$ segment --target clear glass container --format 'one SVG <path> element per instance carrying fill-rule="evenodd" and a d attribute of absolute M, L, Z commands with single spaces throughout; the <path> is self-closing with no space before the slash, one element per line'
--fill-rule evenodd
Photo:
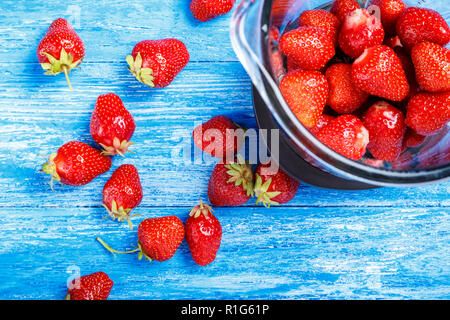
<path fill-rule="evenodd" d="M 301 124 L 286 103 L 278 87 L 279 82 L 286 72 L 285 62 L 277 47 L 278 38 L 286 31 L 297 27 L 298 18 L 303 11 L 318 8 L 327 10 L 331 7 L 332 1 L 309 0 L 242 0 L 233 16 L 231 24 L 231 38 L 233 47 L 238 57 L 251 78 L 256 94 L 260 97 L 271 116 L 298 156 L 315 168 L 346 181 L 353 181 L 370 186 L 413 186 L 447 180 L 450 175 L 450 127 L 449 123 L 438 133 L 428 137 L 420 147 L 409 148 L 394 162 L 379 161 L 372 158 L 369 153 L 358 161 L 351 160 L 333 151 L 323 144 Z M 446 21 L 450 22 L 450 12 L 448 0 L 403 0 L 407 6 L 425 7 L 438 11 Z M 363 9 L 371 5 L 369 1 L 358 1 Z M 283 156 L 281 151 L 280 156 L 281 161 Z M 295 167 L 295 162 L 290 165 Z"/>

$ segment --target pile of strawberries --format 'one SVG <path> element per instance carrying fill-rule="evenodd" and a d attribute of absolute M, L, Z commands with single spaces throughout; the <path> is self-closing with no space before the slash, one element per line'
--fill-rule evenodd
<path fill-rule="evenodd" d="M 287 104 L 302 124 L 322 142 L 335 151 L 353 160 L 360 160 L 368 151 L 376 160 L 395 161 L 407 147 L 417 147 L 429 136 L 443 129 L 450 119 L 450 50 L 444 47 L 450 42 L 450 28 L 439 12 L 426 8 L 408 7 L 400 0 L 372 0 L 368 9 L 361 9 L 356 0 L 335 0 L 330 11 L 320 9 L 303 11 L 298 20 L 296 28 L 278 36 L 278 29 L 272 29 L 270 35 L 275 43 L 279 37 L 278 48 L 286 57 L 286 73 L 278 84 Z"/>

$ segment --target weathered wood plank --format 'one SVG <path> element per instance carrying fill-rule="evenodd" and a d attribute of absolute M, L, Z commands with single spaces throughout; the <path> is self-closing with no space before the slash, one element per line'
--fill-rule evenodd
<path fill-rule="evenodd" d="M 0 62 L 35 62 L 38 43 L 53 20 L 60 17 L 66 18 L 74 25 L 77 32 L 85 44 L 86 48 L 86 62 L 109 61 L 125 61 L 126 55 L 130 54 L 133 47 L 139 41 L 150 39 L 158 39 L 174 37 L 185 43 L 191 56 L 191 61 L 237 61 L 229 40 L 229 18 L 231 14 L 216 19 L 207 23 L 201 23 L 195 20 L 189 10 L 190 1 L 182 0 L 148 1 L 141 0 L 137 1 L 72 1 L 68 2 L 59 0 L 48 2 L 21 0 L 23 1 L 0 1 Z M 44 6 L 46 14 L 42 14 Z"/>
<path fill-rule="evenodd" d="M 118 249 L 130 249 L 136 241 L 136 232 L 116 222 L 101 219 L 104 213 L 100 208 L 63 208 L 43 209 L 31 208 L 0 210 L 0 223 L 2 230 L 0 237 L 0 296 L 5 299 L 21 298 L 42 299 L 62 299 L 65 293 L 66 271 L 70 266 L 78 266 L 82 274 L 103 270 L 116 282 L 111 294 L 111 299 L 216 299 L 247 298 L 254 299 L 341 298 L 373 299 L 377 298 L 410 299 L 440 299 L 449 298 L 448 242 L 450 241 L 448 208 L 349 208 L 337 211 L 333 208 L 274 208 L 264 212 L 257 208 L 217 208 L 215 212 L 224 229 L 222 245 L 215 262 L 206 268 L 194 265 L 185 240 L 172 260 L 163 263 L 139 261 L 136 255 L 120 255 L 115 259 L 94 240 L 98 235 Z M 189 208 L 147 208 L 136 222 L 147 217 L 175 214 L 185 221 Z"/>
<path fill-rule="evenodd" d="M 124 225 L 103 219 L 104 210 L 101 206 L 101 191 L 112 170 L 85 187 L 57 187 L 51 192 L 45 176 L 38 171 L 43 158 L 65 142 L 75 139 L 91 143 L 88 126 L 90 114 L 98 94 L 113 92 L 119 94 L 136 119 L 137 129 L 134 136 L 136 155 L 114 159 L 113 169 L 123 163 L 134 163 L 139 169 L 144 189 L 144 200 L 136 210 L 143 218 L 171 214 L 186 220 L 188 210 L 201 198 L 207 199 L 206 188 L 213 163 L 193 164 L 174 159 L 173 155 L 181 146 L 190 145 L 190 133 L 196 124 L 218 114 L 226 114 L 244 126 L 254 128 L 250 80 L 234 55 L 229 40 L 229 15 L 203 24 L 193 20 L 188 10 L 189 0 L 138 1 L 50 1 L 5 0 L 0 2 L 0 186 L 0 299 L 63 299 L 68 266 L 78 266 L 84 274 L 104 269 L 115 281 L 111 299 L 260 299 L 339 298 L 372 299 L 377 298 L 446 299 L 450 298 L 449 277 L 449 199 L 450 183 L 417 188 L 399 189 L 386 188 L 360 192 L 341 192 L 302 186 L 295 199 L 286 206 L 268 209 L 252 207 L 253 202 L 239 208 L 215 208 L 224 228 L 223 242 L 217 261 L 204 269 L 193 263 L 185 241 L 172 260 L 165 263 L 139 262 L 136 256 L 128 255 L 113 258 L 93 239 L 100 235 L 118 249 L 132 248 L 137 236 Z M 191 61 L 168 88 L 150 90 L 139 84 L 126 69 L 124 59 L 138 40 L 176 37 L 185 42 L 191 54 Z M 86 44 L 87 56 L 80 68 L 71 74 L 74 91 L 68 90 L 63 76 L 45 77 L 36 59 L 36 46 L 52 20 L 60 16 L 72 19 L 77 7 L 68 10 L 68 5 L 80 7 L 78 32 Z"/>
<path fill-rule="evenodd" d="M 214 69 L 209 63 L 190 63 L 169 88 L 151 90 L 139 84 L 128 72 L 124 63 L 103 63 L 89 64 L 73 73 L 72 80 L 75 89 L 71 93 L 66 87 L 64 77 L 46 77 L 37 72 L 38 64 L 0 64 L 1 121 L 5 123 L 0 128 L 0 146 L 4 151 L 0 155 L 0 183 L 3 191 L 0 195 L 0 206 L 96 206 L 101 200 L 100 190 L 111 172 L 82 188 L 60 187 L 49 197 L 48 177 L 38 171 L 45 160 L 41 155 L 48 155 L 69 140 L 77 140 L 92 143 L 89 132 L 89 120 L 97 95 L 113 91 L 121 96 L 126 106 L 134 115 L 137 125 L 134 137 L 136 155 L 130 154 L 127 159 L 114 158 L 113 169 L 122 163 L 134 163 L 140 171 L 145 193 L 143 206 L 168 206 L 191 205 L 200 197 L 206 199 L 207 182 L 214 163 L 210 161 L 197 164 L 183 161 L 180 151 L 183 147 L 191 147 L 194 151 L 190 136 L 195 125 L 215 115 L 226 114 L 245 127 L 256 128 L 252 108 L 250 81 L 239 63 L 215 63 Z M 311 206 L 449 206 L 449 183 L 433 186 L 404 189 L 384 189 L 360 192 L 344 192 L 325 190 L 303 186 L 295 199 L 290 205 Z"/>

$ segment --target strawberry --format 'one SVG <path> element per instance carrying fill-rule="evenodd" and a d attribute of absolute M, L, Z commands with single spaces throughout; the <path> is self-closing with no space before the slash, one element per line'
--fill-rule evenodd
<path fill-rule="evenodd" d="M 113 286 L 113 281 L 109 278 L 107 274 L 103 272 L 95 272 L 95 273 L 88 275 L 83 276 L 73 280 L 69 286 L 68 292 L 66 296 L 65 300 L 107 300 L 108 297 Z"/>
<path fill-rule="evenodd" d="M 169 85 L 180 71 L 185 67 L 189 60 L 190 56 L 184 43 L 176 39 L 164 39 L 160 40 L 144 40 L 135 45 L 131 55 L 127 56 L 126 60 L 129 66 L 129 69 L 140 82 L 149 86 L 161 88 Z"/>
<path fill-rule="evenodd" d="M 211 203 L 215 206 L 238 206 L 247 202 L 250 198 L 253 192 L 253 175 L 251 167 L 243 162 L 240 157 L 238 161 L 227 161 L 224 163 L 218 163 L 213 170 L 213 171 L 209 180 L 208 189 L 208 196 Z"/>
<path fill-rule="evenodd" d="M 131 217 L 130 212 L 132 209 L 139 205 L 142 200 L 143 196 L 142 188 L 137 170 L 132 164 L 124 164 L 117 168 L 104 186 L 103 191 L 103 205 L 113 219 L 116 218 L 120 221 L 126 220 L 132 229 L 132 225 L 129 219 Z"/>
<path fill-rule="evenodd" d="M 370 141 L 367 148 L 375 158 L 379 160 L 392 161 L 396 160 L 402 152 L 402 145 L 403 139 L 406 129 L 403 113 L 385 101 L 379 101 L 370 107 L 366 112 L 362 119 L 365 128 L 369 131 Z"/>
<path fill-rule="evenodd" d="M 70 89 L 72 89 L 68 76 L 68 74 L 80 64 L 85 55 L 85 49 L 82 41 L 70 24 L 64 19 L 60 18 L 53 21 L 43 38 L 40 42 L 37 51 L 38 60 L 45 71 L 45 75 L 55 75 L 64 72 Z"/>
<path fill-rule="evenodd" d="M 278 1 L 273 1 L 271 4 L 270 15 L 271 23 L 272 25 L 281 26 L 286 20 L 286 16 L 291 13 L 292 13 L 292 8 L 297 0 L 280 0 L 282 1 L 276 0 Z"/>
<path fill-rule="evenodd" d="M 409 85 L 409 92 L 407 96 L 397 105 L 401 110 L 406 112 L 406 106 L 409 101 L 411 97 L 418 93 L 421 89 L 419 85 L 416 80 L 416 74 L 413 62 L 410 55 L 405 48 L 400 46 L 393 47 L 393 49 L 400 61 Z"/>
<path fill-rule="evenodd" d="M 300 69 L 298 65 L 297 65 L 293 59 L 289 58 L 286 59 L 287 71 L 288 73 L 292 71 L 294 71 Z"/>
<path fill-rule="evenodd" d="M 307 70 L 318 70 L 325 66 L 328 61 L 335 55 L 335 50 L 333 42 L 325 30 L 319 28 L 303 26 L 283 34 L 279 42 L 279 47 L 282 53 L 293 60 L 297 64 L 299 68 Z"/>
<path fill-rule="evenodd" d="M 353 83 L 360 89 L 372 95 L 374 95 L 394 101 L 401 101 L 409 94 L 409 85 L 400 60 L 392 49 L 383 45 L 378 45 L 365 50 L 363 54 L 353 63 L 352 72 Z"/>
<path fill-rule="evenodd" d="M 362 158 L 366 151 L 366 148 L 369 141 L 369 132 L 364 126 L 360 119 L 352 115 L 347 114 L 338 117 L 331 121 L 328 125 L 321 129 L 317 135 L 319 140 L 330 148 L 344 156 L 354 160 L 358 160 Z"/>
<path fill-rule="evenodd" d="M 423 42 L 413 47 L 411 54 L 415 69 L 417 82 L 424 90 L 432 92 L 442 92 L 450 90 L 450 50 L 434 43 L 428 42 Z"/>
<path fill-rule="evenodd" d="M 272 26 L 269 30 L 269 43 L 272 45 L 274 45 L 278 43 L 278 41 L 280 33 L 278 28 L 274 26 Z"/>
<path fill-rule="evenodd" d="M 118 154 L 123 155 L 133 143 L 129 141 L 134 133 L 135 127 L 135 122 L 131 114 L 124 106 L 120 97 L 113 93 L 100 95 L 97 100 L 94 110 L 91 117 L 90 126 L 90 132 L 93 139 L 105 149 L 104 154 L 109 155 L 113 155 Z"/>
<path fill-rule="evenodd" d="M 278 205 L 286 203 L 293 199 L 299 187 L 299 182 L 288 175 L 285 171 L 278 167 L 273 169 L 270 162 L 267 164 L 259 164 L 256 169 L 255 174 L 255 181 L 254 192 L 257 199 L 256 204 L 262 202 L 265 207 L 269 207 L 272 205 Z"/>
<path fill-rule="evenodd" d="M 139 245 L 141 249 L 140 257 L 145 256 L 147 260 L 165 261 L 171 259 L 184 238 L 184 228 L 181 220 L 177 217 L 172 215 L 164 217 L 147 219 L 141 222 L 138 229 L 138 233 Z"/>
<path fill-rule="evenodd" d="M 378 6 L 382 24 L 386 33 L 393 34 L 396 30 L 396 23 L 399 17 L 403 12 L 406 8 L 406 6 L 402 0 L 372 0 L 371 3 L 373 5 Z"/>
<path fill-rule="evenodd" d="M 450 91 L 440 93 L 427 93 L 425 92 L 419 93 L 412 97 L 407 106 L 406 125 L 414 130 L 421 135 L 427 136 L 435 133 L 445 126 L 450 119 Z"/>
<path fill-rule="evenodd" d="M 74 186 L 80 186 L 88 183 L 98 176 L 109 170 L 111 166 L 111 161 L 110 157 L 102 155 L 101 151 L 95 149 L 84 143 L 76 141 L 71 141 L 60 147 L 57 152 L 51 154 L 48 159 L 48 162 L 43 165 L 42 171 L 51 176 L 50 184 L 53 188 L 53 179 L 64 184 Z"/>
<path fill-rule="evenodd" d="M 275 78 L 279 79 L 286 73 L 286 69 L 284 63 L 284 55 L 277 49 L 278 45 L 279 31 L 277 27 L 271 27 L 269 30 L 268 38 L 268 42 L 269 50 L 273 53 L 269 57 L 269 62 L 271 66 L 271 69 Z"/>
<path fill-rule="evenodd" d="M 160 262 L 168 260 L 172 258 L 184 238 L 184 229 L 183 224 L 179 218 L 173 215 L 161 217 L 145 219 L 139 224 L 138 231 L 138 248 L 128 251 L 118 251 L 113 249 L 100 238 L 96 238 L 105 248 L 113 254 L 116 253 L 132 253 L 139 252 L 138 259 L 141 260 L 143 256 L 144 258 L 149 261 L 155 260 Z"/>
<path fill-rule="evenodd" d="M 403 43 L 402 45 L 400 38 L 398 36 L 394 36 L 386 39 L 384 44 L 394 49 L 397 47 L 402 47 L 403 49 Z"/>
<path fill-rule="evenodd" d="M 325 114 L 322 114 L 319 118 L 316 124 L 313 128 L 310 129 L 310 131 L 313 135 L 317 135 L 317 134 L 320 130 L 331 122 L 334 118 L 333 116 Z"/>
<path fill-rule="evenodd" d="M 232 120 L 225 116 L 220 115 L 212 118 L 206 122 L 196 127 L 193 132 L 193 139 L 196 146 L 202 150 L 218 158 L 224 159 L 222 158 L 233 159 L 237 151 L 241 148 L 244 138 L 244 131 L 237 126 Z"/>
<path fill-rule="evenodd" d="M 286 74 L 281 81 L 279 86 L 285 100 L 292 111 L 303 125 L 308 128 L 313 128 L 322 114 L 328 98 L 328 93 L 329 87 L 326 79 L 324 75 L 317 71 L 296 70 Z"/>
<path fill-rule="evenodd" d="M 330 12 L 325 10 L 319 9 L 313 10 L 307 10 L 302 13 L 299 18 L 299 25 L 301 26 L 316 27 L 325 30 L 327 35 L 332 39 L 334 45 L 337 46 L 337 38 L 340 25 L 339 19 Z"/>
<path fill-rule="evenodd" d="M 357 9 L 361 9 L 359 3 L 355 0 L 335 0 L 330 10 L 330 12 L 334 14 L 341 22 L 343 22 L 347 14 Z"/>
<path fill-rule="evenodd" d="M 405 149 L 409 147 L 417 147 L 421 145 L 424 141 L 426 138 L 426 136 L 422 135 L 419 134 L 412 129 L 411 128 L 407 128 L 404 139 L 403 144 L 403 149 Z"/>
<path fill-rule="evenodd" d="M 339 33 L 339 44 L 343 52 L 353 58 L 359 57 L 364 51 L 364 50 L 373 46 L 382 44 L 384 40 L 384 31 L 380 20 L 374 16 L 370 15 L 368 11 L 364 9 L 357 9 L 346 15 Z"/>
<path fill-rule="evenodd" d="M 405 48 L 404 48 L 400 46 L 397 46 L 393 48 L 393 49 L 395 53 L 400 60 L 402 67 L 405 72 L 406 77 L 410 86 L 413 85 L 414 87 L 417 86 L 416 75 L 416 74 L 413 62 L 410 55 L 406 52 Z"/>
<path fill-rule="evenodd" d="M 205 22 L 210 20 L 218 16 L 224 15 L 231 11 L 234 4 L 235 0 L 192 0 L 190 6 L 190 10 L 195 18 L 200 21 Z"/>
<path fill-rule="evenodd" d="M 200 204 L 195 207 L 191 210 L 188 218 L 185 223 L 185 230 L 186 240 L 190 250 L 193 259 L 198 265 L 205 266 L 213 262 L 220 247 L 222 235 L 222 228 L 220 222 L 212 213 L 212 209 L 209 205 L 203 204 L 200 200 Z"/>
<path fill-rule="evenodd" d="M 400 16 L 396 25 L 397 34 L 399 35 L 404 46 L 411 50 L 416 44 L 426 41 L 435 43 L 444 46 L 450 41 L 450 29 L 444 18 L 437 12 L 431 9 L 412 7 L 408 7 Z"/>
<path fill-rule="evenodd" d="M 433 151 L 429 152 L 428 150 L 424 151 L 422 148 L 420 153 L 418 154 L 416 162 L 417 164 L 415 169 L 429 169 L 435 167 L 446 167 L 450 161 L 450 154 L 448 151 L 448 145 L 446 149 L 442 149 L 439 151 Z"/>
<path fill-rule="evenodd" d="M 339 113 L 350 113 L 362 106 L 369 96 L 370 95 L 361 90 L 354 85 L 352 79 L 352 64 L 339 63 L 333 65 L 328 68 L 325 74 L 329 85 L 328 105 L 334 110 Z"/>

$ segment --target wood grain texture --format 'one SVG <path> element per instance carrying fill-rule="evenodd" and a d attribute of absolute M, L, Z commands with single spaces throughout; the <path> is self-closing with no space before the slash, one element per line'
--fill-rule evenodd
<path fill-rule="evenodd" d="M 189 10 L 190 0 L 138 1 L 109 1 L 105 0 L 95 1 L 64 1 L 58 0 L 51 3 L 25 0 L 13 1 L 1 1 L 0 25 L 0 60 L 15 62 L 36 62 L 35 51 L 40 40 L 53 20 L 60 17 L 65 17 L 73 24 L 86 46 L 86 62 L 109 61 L 125 61 L 126 55 L 130 54 L 135 44 L 142 40 L 168 38 L 174 37 L 184 42 L 190 52 L 192 61 L 238 61 L 229 43 L 229 15 L 218 18 L 211 22 L 201 23 L 195 20 Z"/>
<path fill-rule="evenodd" d="M 144 200 L 135 212 L 147 217 L 174 214 L 185 220 L 188 210 L 201 198 L 207 200 L 206 188 L 215 161 L 206 158 L 200 163 L 191 163 L 200 153 L 192 146 L 191 133 L 195 125 L 219 114 L 226 114 L 245 127 L 254 128 L 250 80 L 235 56 L 228 38 L 229 15 L 203 24 L 194 21 L 189 12 L 187 0 L 145 1 L 70 1 L 81 9 L 78 31 L 87 48 L 86 60 L 70 75 L 74 91 L 69 91 L 62 75 L 51 77 L 45 76 L 36 60 L 37 44 L 53 19 L 60 16 L 70 18 L 67 1 L 51 1 L 0 1 L 0 189 L 0 299 L 61 299 L 65 294 L 66 270 L 71 265 L 79 266 L 83 274 L 101 270 L 108 272 L 115 282 L 111 299 L 240 299 L 358 298 L 362 299 L 389 298 L 442 299 L 450 298 L 448 245 L 449 241 L 450 183 L 405 189 L 386 188 L 357 192 L 331 191 L 302 185 L 294 200 L 285 206 L 268 210 L 250 202 L 240 208 L 218 208 L 216 212 L 224 227 L 223 243 L 217 259 L 212 265 L 202 268 L 194 265 L 185 242 L 173 259 L 165 263 L 140 263 L 134 255 L 117 256 L 116 260 L 93 240 L 99 235 L 118 248 L 130 248 L 136 241 L 135 234 L 122 225 L 103 219 L 104 212 L 100 205 L 102 187 L 114 169 L 123 163 L 133 163 L 138 168 L 144 189 Z M 113 92 L 119 95 L 136 120 L 137 128 L 133 138 L 136 155 L 130 154 L 126 159 L 114 157 L 112 170 L 83 187 L 55 186 L 55 192 L 51 192 L 47 177 L 39 171 L 45 157 L 67 141 L 78 140 L 94 145 L 89 135 L 89 119 L 98 95 Z M 126 68 L 124 58 L 139 40 L 174 36 L 186 43 L 192 60 L 168 88 L 151 90 L 138 83 Z M 181 150 L 189 146 L 192 155 L 187 162 L 181 155 Z"/>
<path fill-rule="evenodd" d="M 390 208 L 375 208 L 371 209 L 349 208 L 337 211 L 333 208 L 273 208 L 269 210 L 242 208 L 216 208 L 216 215 L 222 222 L 224 233 L 222 244 L 215 262 L 205 268 L 194 264 L 185 241 L 172 259 L 165 263 L 138 261 L 136 254 L 118 255 L 115 259 L 94 240 L 97 235 L 119 250 L 130 249 L 137 243 L 136 232 L 130 231 L 126 225 L 102 219 L 105 213 L 102 208 L 68 208 L 12 209 L 0 215 L 0 222 L 3 231 L 0 235 L 0 297 L 5 298 L 61 299 L 66 291 L 67 267 L 78 266 L 83 274 L 101 270 L 107 272 L 115 283 L 110 299 L 233 299 L 237 298 L 270 299 L 329 298 L 333 299 L 382 298 L 441 298 L 448 295 L 450 289 L 448 285 L 449 269 L 444 263 L 449 258 L 448 245 L 450 238 L 448 227 L 449 214 L 438 208 Z M 184 208 L 146 208 L 145 217 L 175 214 L 185 221 L 188 211 Z"/>

